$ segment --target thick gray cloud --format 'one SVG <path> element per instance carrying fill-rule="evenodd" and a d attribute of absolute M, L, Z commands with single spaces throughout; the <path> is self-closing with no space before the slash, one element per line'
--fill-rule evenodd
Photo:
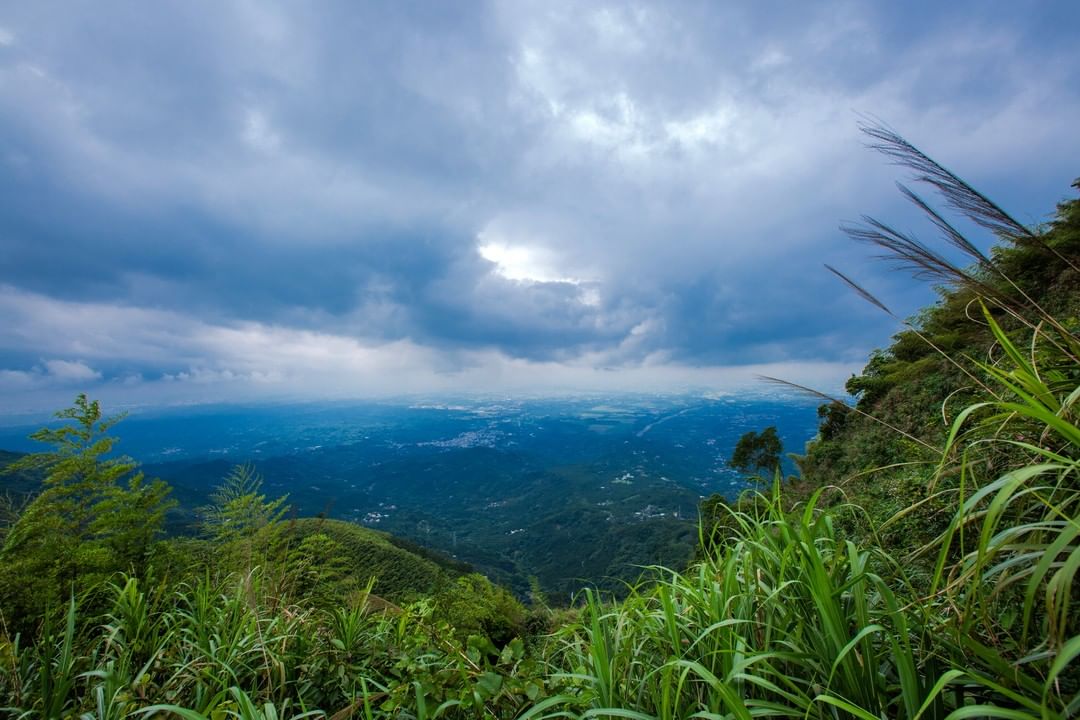
<path fill-rule="evenodd" d="M 735 366 L 783 363 L 790 369 L 832 367 L 834 383 L 894 329 L 817 269 L 828 261 L 857 274 L 907 312 L 931 296 L 872 265 L 834 229 L 864 211 L 909 221 L 890 184 L 897 172 L 861 148 L 856 112 L 880 115 L 1024 218 L 1039 222 L 1077 174 L 1080 54 L 1070 36 L 1080 9 L 1064 3 L 949 4 L 781 3 L 320 3 L 29 3 L 0 9 L 0 298 L 8 320 L 0 335 L 0 389 L 12 404 L 31 405 L 46 388 L 93 384 L 151 398 L 161 387 L 219 382 L 262 392 L 267 384 L 332 395 L 336 377 L 343 392 L 428 390 L 461 384 L 530 386 L 640 384 L 643 374 L 697 382 Z M 345 381 L 361 367 L 386 379 L 373 385 Z"/>

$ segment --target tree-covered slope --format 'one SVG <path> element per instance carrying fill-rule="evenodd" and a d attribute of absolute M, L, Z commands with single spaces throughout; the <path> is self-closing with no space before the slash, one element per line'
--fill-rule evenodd
<path fill-rule="evenodd" d="M 992 202 L 891 133 L 871 127 L 880 149 L 918 172 L 917 178 L 942 194 L 946 207 L 995 232 L 998 241 L 989 254 L 980 253 L 954 226 L 924 200 L 902 186 L 942 233 L 938 248 L 871 218 L 847 231 L 856 240 L 871 244 L 901 269 L 938 283 L 939 301 L 906 322 L 886 349 L 875 351 L 861 373 L 847 381 L 847 390 L 857 399 L 853 409 L 837 401 L 821 406 L 819 435 L 799 460 L 802 495 L 829 484 L 843 490 L 831 497 L 834 502 L 854 501 L 879 522 L 922 502 L 922 507 L 885 527 L 885 541 L 904 548 L 931 541 L 942 529 L 951 508 L 950 502 L 928 499 L 928 488 L 936 482 L 955 483 L 954 473 L 940 471 L 941 447 L 960 412 L 977 399 L 1001 396 L 988 384 L 984 365 L 1000 361 L 1001 345 L 983 316 L 984 308 L 1009 335 L 1032 350 L 1037 327 L 1069 337 L 1080 327 L 1080 199 L 1061 202 L 1051 222 L 1037 228 L 1023 227 Z M 855 292 L 887 312 L 887 304 L 844 275 L 834 270 Z M 962 263 L 947 260 L 947 247 L 960 250 Z M 1075 377 L 1076 367 L 1064 367 L 1067 376 Z"/>
<path fill-rule="evenodd" d="M 285 556 L 296 571 L 303 564 L 305 580 L 320 597 L 337 602 L 351 593 L 367 589 L 384 599 L 397 603 L 404 603 L 437 593 L 446 587 L 458 573 L 451 570 L 448 563 L 444 566 L 395 545 L 387 534 L 339 520 L 316 518 L 302 518 L 281 521 L 265 528 L 256 540 L 273 547 L 286 547 Z"/>

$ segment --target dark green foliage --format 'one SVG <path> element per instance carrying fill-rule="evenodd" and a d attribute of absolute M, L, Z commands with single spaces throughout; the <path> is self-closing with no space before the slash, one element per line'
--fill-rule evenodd
<path fill-rule="evenodd" d="M 40 491 L 43 475 L 40 469 L 36 470 L 32 468 L 18 467 L 16 463 L 25 458 L 25 454 L 0 450 L 0 487 L 3 495 L 10 497 L 15 505 L 32 498 L 36 493 Z"/>
<path fill-rule="evenodd" d="M 15 464 L 23 455 L 0 450 L 0 548 L 2 548 L 8 533 L 28 506 L 34 495 L 41 487 L 41 472 L 18 468 Z"/>
<path fill-rule="evenodd" d="M 698 550 L 699 558 L 718 555 L 728 543 L 735 529 L 734 516 L 737 511 L 737 503 L 730 503 L 727 498 L 719 494 L 714 494 L 703 500 L 699 508 L 699 519 L 701 531 Z"/>
<path fill-rule="evenodd" d="M 753 431 L 748 432 L 741 437 L 734 449 L 729 465 L 736 470 L 748 473 L 755 473 L 764 470 L 771 474 L 779 469 L 781 456 L 783 449 L 775 426 L 771 426 L 764 429 L 760 434 Z"/>
<path fill-rule="evenodd" d="M 578 401 L 530 401 L 506 410 L 521 422 L 504 426 L 507 442 L 491 447 L 444 448 L 427 444 L 434 438 L 453 438 L 486 422 L 475 413 L 381 409 L 374 420 L 364 418 L 365 408 L 352 409 L 339 419 L 326 408 L 326 424 L 341 422 L 341 432 L 354 420 L 366 425 L 363 442 L 336 446 L 332 426 L 320 433 L 327 446 L 283 455 L 264 447 L 256 457 L 268 499 L 290 491 L 291 514 L 302 518 L 322 513 L 389 532 L 429 548 L 439 548 L 522 597 L 529 592 L 529 576 L 535 576 L 556 603 L 567 603 L 586 581 L 613 592 L 638 579 L 642 565 L 661 563 L 680 568 L 692 553 L 697 536 L 695 521 L 701 486 L 737 489 L 747 481 L 736 472 L 715 466 L 717 448 L 729 454 L 743 431 L 775 424 L 782 438 L 810 438 L 814 427 L 812 403 L 789 400 L 717 400 L 667 397 L 655 400 L 627 398 L 589 415 L 596 405 Z M 174 484 L 174 495 L 189 507 L 203 506 L 210 491 L 231 471 L 227 461 L 198 459 L 154 466 L 154 471 Z M 214 414 L 213 425 L 179 424 L 170 445 L 198 447 L 192 433 L 220 432 L 222 443 L 233 436 L 221 427 L 227 420 Z M 255 436 L 237 432 L 236 453 L 251 453 Z M 272 420 L 261 413 L 236 417 L 237 425 Z M 749 428 L 726 423 L 734 413 L 755 419 Z M 178 513 L 173 513 L 175 534 L 191 532 Z M 291 420 L 282 419 L 273 431 L 291 435 Z M 156 423 L 157 438 L 166 429 Z"/>
<path fill-rule="evenodd" d="M 412 554 L 433 562 L 451 575 L 460 575 L 476 572 L 475 568 L 468 563 L 451 557 L 441 552 L 401 537 L 389 534 L 383 534 L 387 541 L 393 545 Z"/>
<path fill-rule="evenodd" d="M 5 543 L 8 533 L 18 520 L 29 503 L 29 499 L 20 497 L 10 494 L 4 494 L 0 496 L 0 548 Z"/>
<path fill-rule="evenodd" d="M 849 407 L 839 402 L 832 402 L 818 407 L 818 416 L 821 421 L 819 429 L 820 439 L 824 441 L 832 440 L 839 436 L 845 429 L 850 418 L 851 411 Z"/>
<path fill-rule="evenodd" d="M 478 574 L 471 574 L 459 578 L 450 586 L 435 596 L 433 617 L 454 628 L 461 639 L 471 635 L 480 635 L 487 638 L 499 647 L 524 634 L 525 609 L 506 589 L 492 584 L 487 578 Z"/>

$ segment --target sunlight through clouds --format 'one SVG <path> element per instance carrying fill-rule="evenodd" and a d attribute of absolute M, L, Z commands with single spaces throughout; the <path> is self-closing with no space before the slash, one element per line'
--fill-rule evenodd
<path fill-rule="evenodd" d="M 480 242 L 477 246 L 477 251 L 481 257 L 495 265 L 495 271 L 503 277 L 512 280 L 531 282 L 549 283 L 553 282 L 577 284 L 581 282 L 579 279 L 560 275 L 552 269 L 550 254 L 541 248 L 521 246 L 514 246 L 498 240 L 489 240 L 483 232 L 479 237 Z"/>

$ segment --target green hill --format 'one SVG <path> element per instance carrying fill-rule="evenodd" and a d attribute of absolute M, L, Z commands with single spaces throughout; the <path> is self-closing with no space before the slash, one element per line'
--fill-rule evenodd
<path fill-rule="evenodd" d="M 344 521 L 318 518 L 302 518 L 282 521 L 263 530 L 257 540 L 272 546 L 285 546 L 288 559 L 295 563 L 306 563 L 307 570 L 318 583 L 317 591 L 320 596 L 337 600 L 366 587 L 371 580 L 373 593 L 395 603 L 404 603 L 442 591 L 462 572 L 458 565 L 431 552 L 423 557 L 398 545 L 392 536 Z"/>

